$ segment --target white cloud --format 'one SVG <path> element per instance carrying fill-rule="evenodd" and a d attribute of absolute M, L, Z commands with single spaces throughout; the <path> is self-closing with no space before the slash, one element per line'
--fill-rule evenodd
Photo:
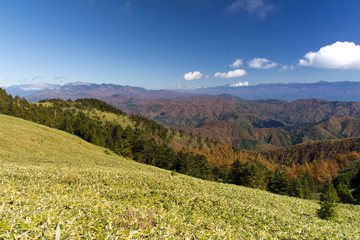
<path fill-rule="evenodd" d="M 203 77 L 203 74 L 198 71 L 193 71 L 195 72 L 190 72 L 185 74 L 183 77 L 185 80 L 189 81 L 193 80 L 200 79 Z"/>
<path fill-rule="evenodd" d="M 220 73 L 222 72 L 218 72 L 214 74 L 214 77 L 227 78 L 232 78 L 245 76 L 247 73 L 245 70 L 241 69 L 235 69 L 237 70 L 227 72 L 226 74 L 226 72 Z"/>
<path fill-rule="evenodd" d="M 264 69 L 268 69 L 276 67 L 278 64 L 275 62 L 269 60 L 265 58 L 254 58 L 248 62 L 249 67 L 251 68 Z"/>
<path fill-rule="evenodd" d="M 266 0 L 236 0 L 224 10 L 228 14 L 233 14 L 240 10 L 240 9 L 247 12 L 248 14 L 253 15 L 262 19 L 265 19 L 267 14 L 274 9 L 274 5 L 266 3 Z"/>
<path fill-rule="evenodd" d="M 295 67 L 292 65 L 281 65 L 281 67 L 279 69 L 280 72 L 291 70 L 293 70 Z"/>
<path fill-rule="evenodd" d="M 237 87 L 248 86 L 249 84 L 249 82 L 245 81 L 247 82 L 239 82 L 231 84 L 230 87 Z"/>
<path fill-rule="evenodd" d="M 243 63 L 242 59 L 236 59 L 234 63 L 229 66 L 229 67 L 238 68 L 243 65 Z"/>
<path fill-rule="evenodd" d="M 299 66 L 308 66 L 322 68 L 342 69 L 346 70 L 351 69 L 360 69 L 360 45 L 357 45 L 353 42 L 341 42 L 337 42 L 327 46 L 320 48 L 319 52 L 309 52 L 305 54 L 304 58 L 299 60 Z"/>
<path fill-rule="evenodd" d="M 205 78 L 208 79 L 211 77 L 209 75 L 205 75 Z"/>

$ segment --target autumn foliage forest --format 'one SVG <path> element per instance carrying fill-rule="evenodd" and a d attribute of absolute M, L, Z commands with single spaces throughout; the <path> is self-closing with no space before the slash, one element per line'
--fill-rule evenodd
<path fill-rule="evenodd" d="M 142 116 L 126 114 L 110 105 L 97 99 L 79 99 L 75 101 L 70 100 L 66 101 L 58 99 L 40 101 L 39 103 L 31 103 L 17 96 L 13 97 L 1 89 L 0 94 L 0 113 L 21 118 L 71 133 L 80 137 L 93 144 L 105 147 L 117 154 L 130 158 L 136 161 L 196 177 L 210 180 L 236 184 L 270 191 L 275 193 L 303 198 L 314 198 L 321 187 L 328 181 L 333 181 L 343 202 L 354 203 L 360 200 L 358 185 L 360 164 L 356 164 L 360 158 L 360 138 L 348 138 L 336 140 L 313 141 L 301 144 L 264 151 L 246 150 L 234 147 L 229 144 L 187 131 L 181 128 L 168 128 Z"/>

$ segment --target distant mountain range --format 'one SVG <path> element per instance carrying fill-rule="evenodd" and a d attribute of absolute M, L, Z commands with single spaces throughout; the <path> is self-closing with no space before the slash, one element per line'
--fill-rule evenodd
<path fill-rule="evenodd" d="M 147 90 L 143 88 L 137 87 L 125 86 L 113 84 L 94 84 L 88 83 L 76 82 L 74 83 L 69 83 L 62 86 L 58 85 L 42 84 L 37 84 L 17 85 L 6 88 L 7 92 L 13 95 L 18 95 L 21 97 L 25 97 L 28 101 L 35 102 L 44 99 L 52 99 L 57 98 L 65 100 L 70 99 L 75 100 L 79 98 L 96 98 L 100 99 L 109 96 L 124 96 L 142 99 L 169 98 L 185 97 L 194 95 L 195 94 L 184 92 L 176 92 L 168 90 Z"/>
<path fill-rule="evenodd" d="M 18 96 L 22 97 L 26 97 L 31 95 L 36 94 L 40 92 L 46 92 L 61 89 L 61 85 L 56 84 L 38 83 L 36 84 L 29 84 L 15 85 L 5 88 L 8 93 L 14 96 L 18 95 Z"/>
<path fill-rule="evenodd" d="M 174 98 L 198 95 L 212 95 L 229 94 L 244 99 L 252 100 L 259 99 L 274 99 L 292 101 L 300 99 L 309 99 L 314 98 L 335 101 L 360 101 L 360 82 L 351 82 L 347 81 L 337 82 L 329 82 L 321 81 L 316 83 L 289 83 L 285 84 L 281 83 L 262 84 L 251 86 L 244 86 L 234 87 L 229 85 L 210 88 L 203 88 L 185 91 L 185 90 L 178 91 L 166 90 L 149 90 L 138 87 L 125 86 L 113 84 L 95 84 L 78 82 L 74 83 L 69 83 L 62 86 L 53 84 L 35 84 L 15 85 L 6 88 L 7 92 L 13 95 L 18 95 L 21 97 L 25 97 L 30 101 L 38 101 L 42 99 L 55 98 L 67 99 L 86 98 L 100 98 L 114 95 L 118 95 L 142 99 L 169 98 Z"/>
<path fill-rule="evenodd" d="M 360 82 L 320 82 L 305 84 L 265 84 L 249 87 L 226 87 L 210 88 L 187 92 L 181 92 L 166 90 L 147 90 L 143 88 L 108 84 L 72 83 L 61 86 L 57 85 L 27 85 L 13 86 L 6 89 L 10 94 L 20 93 L 30 101 L 38 101 L 42 99 L 60 98 L 64 100 L 82 98 L 98 98 L 124 111 L 144 116 L 170 127 L 181 127 L 201 136 L 215 139 L 242 148 L 263 150 L 309 142 L 314 140 L 337 139 L 352 137 L 360 137 L 360 101 L 360 86 Z M 261 100 L 269 98 L 299 99 L 291 102 L 283 100 Z M 237 96 L 222 94 L 216 96 L 210 95 L 199 95 L 221 93 L 227 91 Z M 256 100 L 246 100 L 241 98 L 260 98 Z M 330 99 L 334 101 L 312 99 L 314 98 Z M 354 102 L 339 101 L 345 100 Z M 30 95 L 34 91 L 39 91 Z"/>
<path fill-rule="evenodd" d="M 252 86 L 243 86 L 237 87 L 227 86 L 223 86 L 211 88 L 202 88 L 192 91 L 192 93 L 217 95 L 225 93 L 239 97 L 239 98 L 251 100 L 258 99 L 277 99 L 291 101 L 299 99 L 308 99 L 313 98 L 336 101 L 360 101 L 360 82 L 348 82 L 350 81 L 332 82 L 321 81 L 314 83 L 289 83 L 285 84 L 281 83 L 261 84 Z"/>

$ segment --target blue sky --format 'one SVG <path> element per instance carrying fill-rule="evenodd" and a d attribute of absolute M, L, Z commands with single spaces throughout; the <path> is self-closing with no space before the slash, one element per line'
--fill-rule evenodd
<path fill-rule="evenodd" d="M 144 87 L 148 89 L 209 87 L 230 84 L 236 86 L 278 82 L 354 81 L 360 81 L 360 13 L 360 1 L 355 0 L 193 0 L 5 0 L 0 2 L 0 86 L 41 82 L 61 84 L 78 81 L 96 83 L 111 83 Z"/>

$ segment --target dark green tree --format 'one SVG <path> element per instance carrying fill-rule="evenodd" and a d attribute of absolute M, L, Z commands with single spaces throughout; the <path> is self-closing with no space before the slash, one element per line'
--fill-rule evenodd
<path fill-rule="evenodd" d="M 311 178 L 311 183 L 309 183 L 309 178 L 305 176 L 302 178 L 302 182 L 303 198 L 306 199 L 312 199 L 312 195 L 313 189 L 314 187 L 313 188 L 310 186 L 314 186 L 314 183 L 314 182 Z"/>
<path fill-rule="evenodd" d="M 348 186 L 348 185 L 343 182 L 340 182 L 340 184 L 338 184 L 336 188 L 338 196 L 339 196 L 340 202 L 345 203 L 351 204 L 354 203 L 354 199 Z"/>
<path fill-rule="evenodd" d="M 299 178 L 294 178 L 291 182 L 289 190 L 289 195 L 295 197 L 300 198 L 304 198 L 304 189 L 302 180 Z"/>
<path fill-rule="evenodd" d="M 232 176 L 232 183 L 239 185 L 240 185 L 253 188 L 260 188 L 258 189 L 266 190 L 268 185 L 268 171 L 265 166 L 255 161 L 256 162 L 247 162 L 243 164 L 238 160 L 233 164 L 233 170 L 231 174 Z"/>
<path fill-rule="evenodd" d="M 271 192 L 278 194 L 285 195 L 289 195 L 289 186 L 290 180 L 287 174 L 283 171 L 278 168 L 277 168 L 274 173 L 272 177 L 269 179 L 268 190 Z"/>
<path fill-rule="evenodd" d="M 352 178 L 352 185 L 354 188 L 353 195 L 356 200 L 357 203 L 360 204 L 360 169 L 353 180 Z"/>
<path fill-rule="evenodd" d="M 317 211 L 319 217 L 323 219 L 330 220 L 336 218 L 337 214 L 337 210 L 336 210 L 339 199 L 336 191 L 332 183 L 331 182 L 327 182 L 324 186 L 322 190 L 322 193 L 320 199 L 320 204 L 321 208 Z"/>

